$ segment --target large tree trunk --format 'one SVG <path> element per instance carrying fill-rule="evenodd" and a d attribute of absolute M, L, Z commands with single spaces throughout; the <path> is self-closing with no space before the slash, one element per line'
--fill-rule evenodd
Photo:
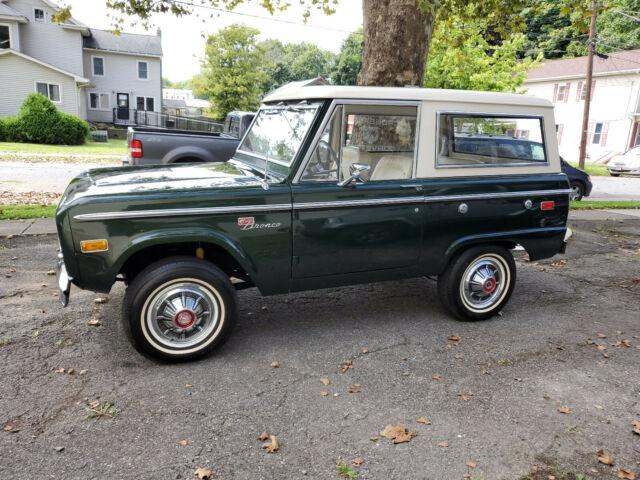
<path fill-rule="evenodd" d="M 363 0 L 364 26 L 363 57 L 362 67 L 357 80 L 358 85 L 373 86 L 422 86 L 427 55 L 433 31 L 437 0 Z M 430 13 L 422 13 L 418 7 L 418 1 L 432 3 L 433 7 Z"/>

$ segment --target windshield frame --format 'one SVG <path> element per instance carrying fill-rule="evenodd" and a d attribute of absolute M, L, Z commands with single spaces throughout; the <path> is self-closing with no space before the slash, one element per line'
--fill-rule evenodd
<path fill-rule="evenodd" d="M 294 168 L 303 148 L 309 137 L 315 130 L 315 126 L 320 115 L 323 110 L 324 101 L 320 100 L 315 100 L 311 102 L 297 100 L 286 103 L 280 102 L 277 104 L 262 104 L 244 135 L 240 141 L 237 149 L 232 158 L 234 161 L 243 163 L 252 169 L 261 172 L 266 172 L 268 162 L 268 176 L 275 175 L 286 179 Z M 293 111 L 302 109 L 315 110 L 301 139 L 298 147 L 292 156 L 290 162 L 281 161 L 275 158 L 265 156 L 249 151 L 240 149 L 263 111 Z"/>

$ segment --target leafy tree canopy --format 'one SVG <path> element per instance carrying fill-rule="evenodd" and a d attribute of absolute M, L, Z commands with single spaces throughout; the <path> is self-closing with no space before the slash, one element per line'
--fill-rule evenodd
<path fill-rule="evenodd" d="M 357 81 L 357 77 L 362 65 L 362 46 L 363 36 L 361 27 L 357 32 L 349 35 L 342 43 L 340 51 L 336 58 L 333 70 L 331 74 L 331 83 L 339 85 L 356 85 Z"/>

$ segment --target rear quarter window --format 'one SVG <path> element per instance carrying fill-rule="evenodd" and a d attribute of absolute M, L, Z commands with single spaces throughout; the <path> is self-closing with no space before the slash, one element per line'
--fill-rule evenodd
<path fill-rule="evenodd" d="M 438 133 L 436 167 L 441 168 L 454 167 L 509 166 L 548 164 L 544 138 L 542 118 L 537 116 L 527 116 L 492 114 L 450 113 L 438 112 Z"/>

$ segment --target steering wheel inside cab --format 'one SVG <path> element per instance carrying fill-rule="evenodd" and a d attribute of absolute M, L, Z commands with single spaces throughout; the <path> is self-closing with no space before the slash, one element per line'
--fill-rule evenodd
<path fill-rule="evenodd" d="M 339 162 L 338 156 L 327 141 L 323 140 L 319 140 L 308 168 L 306 169 L 305 178 L 322 179 L 333 179 L 337 178 L 337 170 Z"/>

